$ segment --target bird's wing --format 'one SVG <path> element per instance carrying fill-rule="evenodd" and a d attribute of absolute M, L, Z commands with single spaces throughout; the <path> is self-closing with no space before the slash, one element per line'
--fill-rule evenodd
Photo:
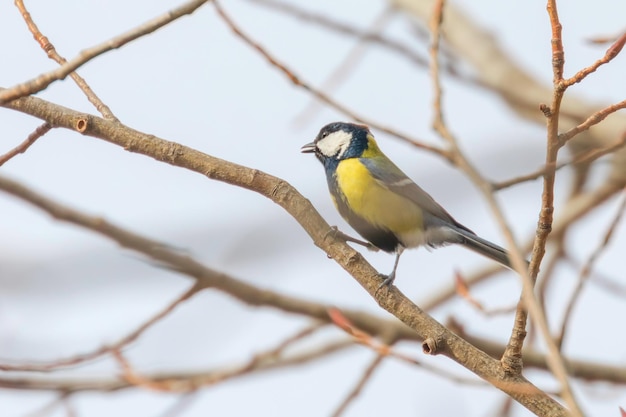
<path fill-rule="evenodd" d="M 441 226 L 445 224 L 450 224 L 473 233 L 471 230 L 460 224 L 441 206 L 425 191 L 414 182 L 386 157 L 365 158 L 361 158 L 361 162 L 366 166 L 372 175 L 382 187 L 386 188 L 395 193 L 401 195 L 417 204 L 426 214 L 424 221 L 434 226 Z"/>
<path fill-rule="evenodd" d="M 426 192 L 405 175 L 399 168 L 383 155 L 382 159 L 368 158 L 362 158 L 361 162 L 366 166 L 379 185 L 395 193 L 403 196 L 418 205 L 424 212 L 424 222 L 426 226 L 443 227 L 453 231 L 461 239 L 454 241 L 500 263 L 506 267 L 511 268 L 510 256 L 505 249 L 478 236 L 471 230 L 459 223 Z M 436 246 L 446 242 L 446 241 L 433 243 Z"/>

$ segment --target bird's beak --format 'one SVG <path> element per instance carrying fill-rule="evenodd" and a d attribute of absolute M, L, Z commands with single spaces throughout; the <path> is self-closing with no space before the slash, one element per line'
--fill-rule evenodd
<path fill-rule="evenodd" d="M 316 146 L 314 142 L 311 142 L 301 147 L 301 152 L 304 153 L 314 153 L 316 149 Z"/>

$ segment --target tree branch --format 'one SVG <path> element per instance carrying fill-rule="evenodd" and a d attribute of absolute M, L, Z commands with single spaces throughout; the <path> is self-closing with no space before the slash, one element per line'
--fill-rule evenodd
<path fill-rule="evenodd" d="M 19 154 L 26 152 L 31 145 L 41 137 L 45 135 L 49 131 L 52 129 L 52 126 L 46 122 L 45 122 L 38 127 L 21 143 L 17 146 L 6 153 L 0 156 L 0 166 Z"/>
<path fill-rule="evenodd" d="M 63 64 L 56 69 L 41 75 L 35 78 L 7 89 L 0 90 L 0 106 L 17 98 L 31 95 L 48 87 L 52 82 L 63 79 L 71 73 L 87 62 L 96 57 L 111 50 L 116 49 L 147 34 L 151 33 L 157 30 L 171 22 L 185 15 L 192 13 L 209 0 L 192 0 L 182 5 L 127 32 L 113 38 L 105 42 L 82 51 L 78 56 Z"/>
<path fill-rule="evenodd" d="M 369 265 L 360 254 L 332 235 L 330 227 L 308 201 L 285 181 L 256 170 L 222 160 L 184 146 L 142 133 L 115 122 L 73 111 L 33 97 L 23 97 L 4 106 L 42 118 L 54 126 L 63 127 L 116 144 L 131 152 L 142 154 L 163 162 L 197 172 L 214 179 L 254 191 L 272 200 L 294 217 L 318 246 L 355 278 L 364 289 L 385 309 L 397 317 L 412 329 L 423 339 L 436 340 L 438 348 L 431 353 L 445 355 L 507 393 L 528 408 L 537 412 L 549 410 L 556 415 L 566 415 L 564 408 L 521 376 L 510 377 L 500 368 L 500 363 L 449 331 L 413 303 L 394 287 L 388 291 L 376 293 L 380 283 L 378 272 Z M 72 220 L 105 234 L 115 236 L 121 244 L 140 249 L 145 253 L 170 265 L 175 265 L 177 270 L 202 281 L 202 285 L 215 286 L 220 283 L 225 291 L 254 294 L 250 299 L 257 305 L 262 305 L 268 298 L 269 294 L 219 273 L 208 269 L 187 257 L 169 251 L 162 245 L 153 246 L 153 242 L 120 229 L 100 219 L 82 216 L 68 216 L 67 208 L 60 207 L 53 214 L 67 220 Z M 284 309 L 302 310 L 302 305 L 294 299 L 285 297 L 282 301 Z M 316 311 L 314 316 L 325 318 L 327 313 L 309 304 Z M 39 204 L 50 203 L 32 194 L 33 201 Z M 361 328 L 368 331 L 368 324 L 364 327 L 354 321 Z M 28 190 L 23 190 L 22 194 L 28 194 Z M 9 184 L 5 178 L 4 185 Z"/>

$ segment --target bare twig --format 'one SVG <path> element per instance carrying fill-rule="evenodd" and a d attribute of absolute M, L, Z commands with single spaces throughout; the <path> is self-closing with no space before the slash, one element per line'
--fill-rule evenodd
<path fill-rule="evenodd" d="M 112 391 L 130 388 L 138 386 L 118 378 L 114 379 L 108 378 L 97 379 L 79 378 L 40 378 L 1 377 L 0 382 L 0 387 L 7 388 L 25 390 L 56 391 L 67 393 L 86 391 Z M 161 390 L 167 389 L 168 392 L 192 392 L 199 388 L 237 377 L 248 376 L 253 372 L 238 372 L 241 368 L 249 366 L 249 362 L 230 367 L 189 372 L 145 374 L 139 377 L 153 385 Z M 353 340 L 342 340 L 287 355 L 283 357 L 256 363 L 254 371 L 259 373 L 272 370 L 292 367 L 296 365 L 306 364 L 321 357 L 335 353 L 354 346 Z"/>
<path fill-rule="evenodd" d="M 17 155 L 26 151 L 34 142 L 45 134 L 53 128 L 49 123 L 45 122 L 38 127 L 20 144 L 11 150 L 4 154 L 0 156 L 0 167 L 9 160 Z"/>
<path fill-rule="evenodd" d="M 371 335 L 355 326 L 343 313 L 342 311 L 336 308 L 331 308 L 329 311 L 329 316 L 334 324 L 353 337 L 356 342 L 371 349 L 380 357 L 388 357 L 396 359 L 411 365 L 417 366 L 425 369 L 435 374 L 456 382 L 471 385 L 485 385 L 481 380 L 463 378 L 436 367 L 422 362 L 408 355 L 399 352 L 392 347 L 399 339 L 399 335 L 391 328 L 380 336 L 382 340 L 377 340 Z"/>
<path fill-rule="evenodd" d="M 559 170 L 564 167 L 576 164 L 593 162 L 597 159 L 616 151 L 622 148 L 626 143 L 626 132 L 616 142 L 600 149 L 593 149 L 575 156 L 575 157 L 568 161 L 556 164 L 555 170 Z M 545 165 L 537 171 L 507 180 L 492 184 L 494 191 L 500 190 L 520 183 L 537 179 L 544 176 L 548 169 Z"/>
<path fill-rule="evenodd" d="M 547 259 L 543 262 L 541 279 L 538 279 L 536 286 L 536 291 L 542 307 L 546 311 L 547 295 L 549 285 L 555 275 L 554 273 L 557 267 L 563 259 L 567 260 L 568 256 L 565 244 L 565 234 L 560 234 L 557 236 L 553 235 L 552 252 L 549 254 Z"/>
<path fill-rule="evenodd" d="M 391 346 L 397 339 L 397 335 L 390 333 L 386 335 L 383 342 L 375 340 L 371 335 L 355 326 L 350 321 L 338 308 L 331 308 L 329 311 L 329 316 L 333 323 L 353 337 L 356 342 L 372 349 L 380 356 L 391 356 L 399 358 L 408 362 L 414 362 L 414 361 L 394 352 Z"/>
<path fill-rule="evenodd" d="M 511 230 L 506 221 L 489 185 L 463 155 L 456 140 L 445 125 L 441 109 L 441 97 L 442 93 L 439 79 L 438 56 L 440 28 L 443 16 L 444 0 L 438 0 L 435 4 L 430 26 L 433 33 L 433 41 L 431 47 L 431 75 L 433 79 L 435 94 L 434 105 L 435 113 L 433 126 L 438 133 L 445 139 L 452 149 L 452 154 L 458 166 L 465 171 L 472 180 L 482 191 L 497 219 L 506 238 L 508 247 L 512 249 L 512 263 L 522 279 L 523 287 L 522 296 L 518 305 L 512 333 L 501 362 L 505 371 L 513 375 L 520 375 L 522 370 L 521 355 L 524 338 L 526 334 L 526 307 L 532 311 L 532 318 L 536 323 L 548 345 L 553 344 L 545 314 L 532 290 L 538 270 L 537 260 L 541 261 L 541 256 L 533 257 L 535 270 L 531 262 L 530 277 L 526 270 L 526 264 L 513 238 Z M 551 369 L 562 384 L 568 403 L 574 410 L 578 410 L 578 406 L 571 393 L 566 370 L 556 346 L 552 346 L 549 364 Z M 552 207 L 554 174 L 554 169 L 558 147 L 556 131 L 554 135 L 553 145 L 546 163 L 547 167 L 552 166 L 545 175 L 544 202 L 546 206 Z M 543 211 L 545 223 L 551 226 L 552 220 L 552 209 Z M 548 233 L 544 234 L 542 242 L 544 251 Z M 558 113 L 560 98 L 554 103 Z"/>
<path fill-rule="evenodd" d="M 196 282 L 192 287 L 172 302 L 165 308 L 145 322 L 134 331 L 113 344 L 109 345 L 105 345 L 91 352 L 81 354 L 47 363 L 13 365 L 4 364 L 0 364 L 0 370 L 7 371 L 34 372 L 48 372 L 77 365 L 97 358 L 121 349 L 135 341 L 147 330 L 159 321 L 168 315 L 178 306 L 183 302 L 189 299 L 204 288 Z"/>
<path fill-rule="evenodd" d="M 364 30 L 334 19 L 331 15 L 324 15 L 315 13 L 290 3 L 273 0 L 249 0 L 253 3 L 259 4 L 289 15 L 304 22 L 318 25 L 328 30 L 351 36 L 359 40 L 384 47 L 389 51 L 394 52 L 420 67 L 427 68 L 429 64 L 427 59 L 418 53 L 411 46 L 377 32 L 369 30 Z M 453 61 L 449 61 L 442 66 L 442 70 L 446 73 L 469 84 L 486 88 L 489 88 L 479 80 L 471 75 L 464 73 L 457 68 Z M 396 10 L 396 6 L 392 5 L 392 9 Z"/>
<path fill-rule="evenodd" d="M 69 396 L 65 398 L 64 398 L 62 403 L 66 413 L 66 417 L 78 417 L 78 415 L 74 407 L 71 403 L 70 401 L 70 397 Z"/>
<path fill-rule="evenodd" d="M 509 247 L 512 255 L 513 266 L 523 277 L 526 271 L 526 263 L 514 239 L 510 228 L 505 219 L 501 208 L 494 196 L 491 186 L 465 156 L 459 146 L 458 142 L 445 123 L 442 108 L 442 99 L 443 93 L 440 80 L 438 63 L 439 57 L 439 44 L 440 32 L 443 16 L 444 0 L 439 0 L 435 2 L 434 12 L 430 21 L 430 25 L 433 37 L 430 50 L 431 64 L 431 75 L 433 82 L 434 96 L 433 107 L 434 111 L 433 122 L 433 127 L 441 137 L 445 139 L 450 148 L 449 152 L 456 165 L 467 174 L 472 181 L 482 192 L 496 218 Z"/>
<path fill-rule="evenodd" d="M 9 389 L 55 391 L 71 393 L 81 391 L 107 391 L 131 388 L 132 385 L 118 379 L 58 378 L 48 378 L 44 379 L 34 378 L 13 377 L 5 376 L 0 377 L 0 387 Z M 591 361 L 567 360 L 567 367 L 571 375 L 582 380 L 591 381 L 601 381 L 618 384 L 626 384 L 626 369 Z M 299 364 L 305 364 L 312 360 L 316 360 L 323 356 L 354 346 L 353 340 L 343 340 L 318 348 L 291 355 L 277 363 L 267 363 L 259 367 L 258 372 L 286 367 Z M 202 370 L 190 373 L 154 374 L 145 376 L 152 380 L 178 379 L 207 377 L 214 374 L 232 370 L 233 366 L 221 369 Z M 474 345 L 479 346 L 494 357 L 498 357 L 503 349 L 502 344 L 471 335 L 460 330 L 454 330 Z M 525 364 L 527 368 L 546 369 L 545 354 L 525 348 L 524 353 Z M 397 320 L 389 321 L 389 326 L 397 325 Z M 323 354 L 318 351 L 325 350 Z"/>
<path fill-rule="evenodd" d="M 426 59 L 416 53 L 414 49 L 410 46 L 397 40 L 387 37 L 373 30 L 368 30 L 364 31 L 357 27 L 333 19 L 331 15 L 323 15 L 308 11 L 294 4 L 272 0 L 249 0 L 252 2 L 290 15 L 304 22 L 316 24 L 326 29 L 342 34 L 349 35 L 361 41 L 379 45 L 384 47 L 391 51 L 396 52 L 422 67 L 426 67 L 428 63 Z"/>
<path fill-rule="evenodd" d="M 353 119 L 377 129 L 390 135 L 408 142 L 417 147 L 434 153 L 443 157 L 449 159 L 447 152 L 441 148 L 429 145 L 422 141 L 419 141 L 407 135 L 396 130 L 365 118 L 357 114 L 344 105 L 336 101 L 326 94 L 307 83 L 266 51 L 260 44 L 256 42 L 242 31 L 226 13 L 217 0 L 214 0 L 213 3 L 219 15 L 228 27 L 242 40 L 258 52 L 273 66 L 278 69 L 295 85 L 305 90 L 317 99 Z"/>
<path fill-rule="evenodd" d="M 68 61 L 56 69 L 46 73 L 42 74 L 36 78 L 0 91 L 0 105 L 21 97 L 33 94 L 44 89 L 54 81 L 61 80 L 87 62 L 96 57 L 102 54 L 122 46 L 143 36 L 153 32 L 173 21 L 181 17 L 192 13 L 209 0 L 192 0 L 180 6 L 129 31 L 98 45 L 84 50 L 76 57 Z"/>
<path fill-rule="evenodd" d="M 601 289 L 605 291 L 610 295 L 620 297 L 626 297 L 626 285 L 625 285 L 617 280 L 599 273 L 596 271 L 590 278 L 589 282 L 595 285 Z"/>
<path fill-rule="evenodd" d="M 319 89 L 322 91 L 336 91 L 354 69 L 358 67 L 370 45 L 366 42 L 370 41 L 370 37 L 359 37 L 358 41 L 346 55 L 336 68 L 324 81 Z M 392 8 L 385 8 L 380 14 L 371 24 L 366 34 L 377 36 L 389 23 L 395 12 Z M 303 124 L 321 109 L 321 104 L 316 100 L 312 99 L 307 106 L 298 113 L 294 118 L 295 125 Z"/>
<path fill-rule="evenodd" d="M 182 393 L 179 399 L 171 406 L 165 410 L 157 417 L 178 417 L 183 416 L 184 411 L 186 411 L 199 397 L 199 392 L 197 391 Z"/>
<path fill-rule="evenodd" d="M 341 403 L 332 415 L 334 417 L 340 417 L 347 409 L 350 404 L 358 397 L 368 381 L 370 380 L 374 372 L 379 366 L 381 364 L 384 357 L 383 355 L 377 355 L 367 367 L 359 379 L 357 383 L 351 391 Z"/>
<path fill-rule="evenodd" d="M 559 142 L 559 146 L 563 146 L 566 142 L 578 134 L 601 122 L 603 120 L 609 115 L 621 109 L 626 108 L 626 99 L 620 102 L 606 107 L 589 116 L 586 120 L 564 133 L 560 134 L 558 138 Z"/>
<path fill-rule="evenodd" d="M 510 397 L 508 397 L 503 400 L 501 405 L 497 408 L 495 412 L 489 414 L 492 416 L 495 417 L 506 417 L 511 416 L 514 409 L 513 407 L 514 403 Z"/>
<path fill-rule="evenodd" d="M 329 344 L 317 349 L 310 349 L 303 354 L 287 356 L 283 354 L 286 349 L 298 341 L 310 335 L 321 327 L 318 322 L 281 341 L 276 347 L 256 354 L 248 361 L 242 364 L 226 370 L 208 373 L 199 376 L 189 377 L 153 378 L 140 375 L 123 356 L 119 350 L 112 352 L 122 370 L 122 376 L 125 381 L 132 385 L 152 390 L 170 392 L 193 392 L 202 387 L 218 384 L 230 379 L 243 376 L 265 368 L 282 366 L 293 361 L 296 357 L 300 360 L 308 361 L 335 351 L 338 347 L 343 346 L 343 342 Z"/>
<path fill-rule="evenodd" d="M 455 140 L 447 128 L 443 118 L 442 103 L 442 90 L 439 72 L 439 58 L 440 36 L 441 25 L 443 20 L 443 12 L 445 5 L 445 0 L 439 0 L 435 2 L 434 10 L 429 25 L 432 35 L 432 41 L 429 49 L 430 55 L 430 74 L 433 81 L 434 96 L 433 101 L 434 116 L 433 117 L 433 128 L 440 134 L 442 138 L 446 139 L 453 148 Z"/>
<path fill-rule="evenodd" d="M 585 79 L 588 75 L 596 71 L 601 66 L 609 62 L 618 55 L 623 48 L 626 42 L 626 32 L 624 32 L 607 50 L 604 56 L 588 67 L 584 68 L 568 79 L 563 80 L 563 86 L 566 88 Z"/>
<path fill-rule="evenodd" d="M 305 327 L 301 330 L 296 332 L 291 336 L 285 339 L 272 350 L 268 351 L 266 357 L 277 357 L 281 355 L 285 350 L 295 343 L 309 336 L 314 333 L 325 325 L 325 323 L 315 322 L 310 325 Z"/>
<path fill-rule="evenodd" d="M 440 80 L 438 63 L 439 57 L 440 32 L 443 19 L 443 13 L 445 4 L 444 0 L 439 0 L 435 2 L 434 10 L 430 22 L 430 26 L 432 33 L 432 41 L 430 49 L 431 65 L 431 77 L 433 81 L 434 95 L 433 107 L 434 111 L 433 123 L 433 127 L 448 144 L 455 159 L 457 164 L 481 190 L 497 219 L 510 247 L 514 249 L 512 252 L 514 265 L 522 277 L 525 275 L 525 266 L 520 252 L 517 248 L 510 228 L 507 223 L 488 183 L 470 163 L 464 155 L 460 148 L 456 139 L 449 129 L 444 121 L 442 106 L 442 97 L 443 93 Z"/>
<path fill-rule="evenodd" d="M 455 281 L 456 293 L 479 311 L 486 316 L 493 316 L 512 313 L 516 310 L 516 305 L 511 306 L 491 308 L 487 308 L 471 294 L 469 286 L 466 280 L 460 273 L 456 272 L 455 275 Z"/>
<path fill-rule="evenodd" d="M 508 104 L 515 113 L 536 123 L 545 124 L 545 116 L 537 110 L 537 103 L 543 102 L 553 94 L 553 86 L 548 87 L 530 73 L 522 69 L 515 60 L 511 59 L 510 49 L 499 42 L 499 37 L 477 22 L 458 5 L 452 3 L 447 5 L 443 34 L 448 46 L 472 68 L 473 72 L 483 85 L 492 90 Z M 581 147 L 590 148 L 600 148 L 606 146 L 606 139 L 621 136 L 626 117 L 614 113 L 614 117 L 608 118 L 593 129 L 586 131 L 580 140 L 567 142 L 577 154 Z M 590 209 L 597 207 L 602 202 L 595 197 L 607 192 L 618 193 L 626 183 L 626 150 L 622 149 L 611 158 L 607 175 L 607 181 L 615 183 L 601 191 L 585 190 L 578 200 L 586 205 L 593 199 L 596 203 Z M 584 98 L 569 94 L 560 107 L 562 132 L 579 124 L 591 114 L 597 111 L 597 105 L 591 104 Z M 415 1 L 411 0 L 389 0 L 390 3 L 423 22 L 431 19 L 434 0 Z M 562 208 L 561 217 L 569 219 L 580 217 L 572 211 L 578 212 L 581 208 L 577 207 L 571 210 L 569 206 Z M 554 226 L 562 227 L 558 217 Z M 577 166 L 577 171 L 583 167 Z"/>
<path fill-rule="evenodd" d="M 591 44 L 601 45 L 611 43 L 613 43 L 624 33 L 626 32 L 622 31 L 621 32 L 608 35 L 598 35 L 587 38 L 586 41 L 590 43 Z"/>
<path fill-rule="evenodd" d="M 556 339 L 557 345 L 561 350 L 566 336 L 573 309 L 577 302 L 584 286 L 588 279 L 592 271 L 594 264 L 598 258 L 607 247 L 624 214 L 626 207 L 626 190 L 625 188 L 623 198 L 616 214 L 608 227 L 602 240 L 595 250 L 591 254 L 581 269 L 577 284 L 565 309 L 561 326 L 560 332 Z"/>
<path fill-rule="evenodd" d="M 50 58 L 61 65 L 66 64 L 67 60 L 59 54 L 54 46 L 47 37 L 42 34 L 30 15 L 24 4 L 23 0 L 15 0 L 15 4 L 22 16 L 30 31 L 35 39 Z M 75 72 L 72 72 L 68 75 L 73 79 L 80 89 L 84 92 L 88 99 L 103 116 L 104 118 L 117 121 L 117 119 L 110 109 L 93 91 L 83 78 Z"/>
<path fill-rule="evenodd" d="M 48 403 L 47 403 L 42 407 L 38 409 L 27 414 L 23 415 L 23 417 L 45 417 L 49 415 L 57 408 L 62 405 L 69 395 L 69 393 L 60 393 L 58 396 Z"/>
<path fill-rule="evenodd" d="M 626 382 L 626 368 L 616 369 L 614 364 L 599 363 L 594 361 L 580 360 L 572 360 L 566 359 L 566 365 L 569 374 L 573 377 L 589 381 L 600 381 L 611 382 L 622 385 Z M 502 344 L 465 332 L 462 328 L 458 328 L 452 327 L 454 331 L 473 344 L 479 346 L 492 356 L 497 357 L 501 355 L 503 348 Z M 546 355 L 536 350 L 525 347 L 523 351 L 524 363 L 525 369 L 536 368 L 540 364 L 546 364 Z"/>
<path fill-rule="evenodd" d="M 523 279 L 523 290 L 516 314 L 512 332 L 501 362 L 506 366 L 515 371 L 521 370 L 522 348 L 526 334 L 526 325 L 529 308 L 531 312 L 531 316 L 538 325 L 548 348 L 548 365 L 561 385 L 564 399 L 570 408 L 570 412 L 577 417 L 582 417 L 583 413 L 574 396 L 560 351 L 551 336 L 544 313 L 534 294 L 533 289 L 538 273 L 540 264 L 543 258 L 548 237 L 552 229 L 554 206 L 554 188 L 557 156 L 560 146 L 558 132 L 560 108 L 564 92 L 566 88 L 563 84 L 564 53 L 561 34 L 562 27 L 558 17 L 556 0 L 548 0 L 547 6 L 552 32 L 552 58 L 554 93 L 550 109 L 543 108 L 547 118 L 547 143 L 544 180 L 542 196 L 542 202 L 529 270 L 529 278 Z"/>

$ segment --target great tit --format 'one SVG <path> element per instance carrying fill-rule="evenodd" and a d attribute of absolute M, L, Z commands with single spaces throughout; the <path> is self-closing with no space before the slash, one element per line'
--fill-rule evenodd
<path fill-rule="evenodd" d="M 511 268 L 510 257 L 504 249 L 478 236 L 468 228 L 459 223 L 427 193 L 416 184 L 382 153 L 367 126 L 336 121 L 323 127 L 313 142 L 304 145 L 300 151 L 304 153 L 314 153 L 324 167 L 331 197 L 341 216 L 364 238 L 377 248 L 396 255 L 392 272 L 385 277 L 381 286 L 390 286 L 394 281 L 399 259 L 404 249 L 425 246 L 433 248 L 455 243 L 466 247 Z"/>

